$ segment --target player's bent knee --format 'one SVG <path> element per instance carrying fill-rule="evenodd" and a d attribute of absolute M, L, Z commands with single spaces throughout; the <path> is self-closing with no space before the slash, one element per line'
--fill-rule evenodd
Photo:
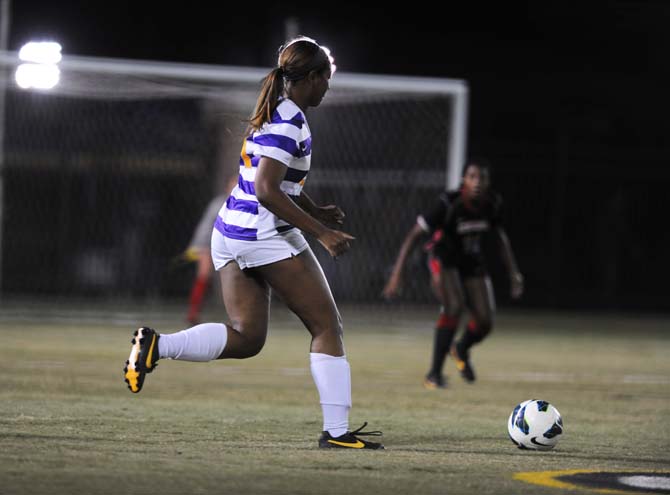
<path fill-rule="evenodd" d="M 229 328 L 234 331 L 230 335 L 229 341 L 224 352 L 220 358 L 226 358 L 243 359 L 255 356 L 263 349 L 266 340 L 267 332 L 267 326 L 261 326 L 256 324 L 246 325 L 238 323 Z"/>
<path fill-rule="evenodd" d="M 244 338 L 244 343 L 243 350 L 246 355 L 244 357 L 252 357 L 260 353 L 264 346 L 266 341 L 266 337 L 267 329 L 265 331 L 252 334 L 242 334 Z"/>
<path fill-rule="evenodd" d="M 260 343 L 254 343 L 250 345 L 246 348 L 244 350 L 244 358 L 249 358 L 255 356 L 260 353 L 264 346 L 264 342 Z"/>
<path fill-rule="evenodd" d="M 491 331 L 493 327 L 493 323 L 492 320 L 487 318 L 483 319 L 477 318 L 472 318 L 468 323 L 467 328 L 469 332 L 470 332 L 480 340 L 487 336 Z"/>
<path fill-rule="evenodd" d="M 233 353 L 232 349 L 230 357 L 238 359 L 244 359 L 249 358 L 255 356 L 260 353 L 264 346 L 266 340 L 254 339 L 243 339 L 236 347 Z"/>

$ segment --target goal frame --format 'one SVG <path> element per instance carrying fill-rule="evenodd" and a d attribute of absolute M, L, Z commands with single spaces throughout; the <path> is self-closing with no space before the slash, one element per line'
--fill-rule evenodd
<path fill-rule="evenodd" d="M 456 189 L 460 183 L 462 170 L 466 154 L 469 95 L 467 81 L 459 79 L 430 77 L 352 73 L 338 71 L 331 81 L 331 88 L 335 89 L 426 94 L 441 94 L 449 97 L 451 102 L 448 125 L 446 167 L 446 189 Z M 63 71 L 76 71 L 80 73 L 112 74 L 116 76 L 153 77 L 166 77 L 185 81 L 214 83 L 221 82 L 249 84 L 249 95 L 241 96 L 240 105 L 252 109 L 259 81 L 268 74 L 269 68 L 185 63 L 78 56 L 65 54 L 58 65 Z M 5 134 L 5 93 L 14 82 L 14 71 L 21 63 L 18 53 L 0 50 L 0 223 L 0 295 L 3 291 L 3 277 L 2 270 L 3 252 L 4 187 L 3 178 L 5 162 L 4 140 Z"/>

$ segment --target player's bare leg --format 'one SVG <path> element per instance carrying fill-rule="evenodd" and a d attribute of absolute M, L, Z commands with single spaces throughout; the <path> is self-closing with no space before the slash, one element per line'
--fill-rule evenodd
<path fill-rule="evenodd" d="M 341 318 L 327 281 L 319 264 L 309 248 L 297 256 L 275 263 L 253 269 L 258 271 L 275 292 L 296 315 L 302 320 L 312 337 L 310 349 L 312 353 L 321 353 L 333 356 L 344 356 L 344 349 L 342 335 L 342 323 Z"/>
<path fill-rule="evenodd" d="M 235 262 L 230 262 L 219 271 L 221 283 L 223 301 L 231 324 L 228 331 L 228 343 L 219 358 L 247 358 L 258 354 L 263 347 L 267 336 L 270 302 L 270 290 L 267 283 L 263 279 L 261 274 L 254 270 L 241 270 Z"/>
<path fill-rule="evenodd" d="M 211 275 L 214 269 L 210 250 L 206 248 L 200 248 L 197 252 L 197 270 L 195 279 L 193 283 L 189 298 L 189 307 L 187 317 L 187 321 L 192 325 L 198 324 L 200 320 L 200 313 L 210 282 Z"/>
<path fill-rule="evenodd" d="M 295 257 L 256 269 L 291 310 L 302 320 L 312 337 L 310 348 L 310 360 L 312 374 L 319 393 L 324 417 L 323 433 L 319 441 L 320 448 L 383 449 L 381 444 L 360 439 L 359 436 L 370 434 L 377 435 L 381 432 L 362 432 L 362 427 L 352 433 L 348 429 L 348 417 L 351 404 L 351 382 L 349 365 L 344 352 L 342 325 L 341 318 L 325 276 L 318 262 L 309 248 Z"/>
<path fill-rule="evenodd" d="M 176 333 L 159 335 L 154 329 L 143 327 L 136 331 L 132 343 L 131 353 L 124 369 L 125 378 L 132 392 L 137 393 L 141 390 L 147 373 L 151 373 L 156 366 L 159 358 L 167 358 L 190 361 L 204 362 L 227 357 L 234 358 L 246 358 L 256 355 L 263 347 L 267 333 L 270 291 L 267 285 L 256 273 L 242 271 L 234 261 L 220 270 L 224 303 L 234 324 L 212 323 L 199 324 Z"/>

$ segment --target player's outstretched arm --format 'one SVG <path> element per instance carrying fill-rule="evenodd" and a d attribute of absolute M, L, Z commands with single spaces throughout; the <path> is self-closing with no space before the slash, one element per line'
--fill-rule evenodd
<path fill-rule="evenodd" d="M 523 276 L 519 270 L 511 245 L 511 243 L 503 227 L 498 227 L 497 232 L 502 260 L 506 267 L 510 280 L 510 293 L 512 298 L 517 299 L 523 294 L 524 288 L 524 280 Z"/>
<path fill-rule="evenodd" d="M 402 283 L 402 273 L 407 259 L 417 241 L 425 232 L 423 228 L 416 222 L 405 237 L 400 249 L 391 274 L 382 292 L 383 298 L 390 299 L 397 295 Z"/>

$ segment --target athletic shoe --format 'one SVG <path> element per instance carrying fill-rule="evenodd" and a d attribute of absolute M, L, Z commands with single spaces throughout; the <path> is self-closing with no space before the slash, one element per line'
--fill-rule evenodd
<path fill-rule="evenodd" d="M 157 366 L 157 362 L 159 358 L 158 351 L 158 342 L 160 335 L 150 328 L 146 327 L 142 327 L 134 332 L 134 337 L 131 341 L 132 345 L 131 352 L 124 368 L 125 380 L 131 392 L 136 393 L 141 391 L 146 373 L 151 373 Z"/>
<path fill-rule="evenodd" d="M 359 428 L 352 432 L 348 432 L 338 437 L 333 437 L 326 431 L 323 432 L 319 440 L 319 448 L 341 448 L 364 449 L 384 449 L 384 446 L 380 443 L 371 442 L 358 438 L 358 436 L 382 436 L 382 431 L 376 431 L 366 432 L 362 431 L 367 425 L 367 421 Z"/>
<path fill-rule="evenodd" d="M 475 381 L 476 377 L 470 361 L 469 352 L 463 348 L 460 342 L 451 347 L 451 352 L 457 367 L 461 375 L 467 382 L 471 383 Z"/>
<path fill-rule="evenodd" d="M 199 251 L 197 248 L 190 248 L 176 256 L 171 259 L 169 264 L 170 268 L 174 269 L 186 264 L 197 262 L 200 258 Z"/>
<path fill-rule="evenodd" d="M 440 375 L 440 376 L 430 374 L 425 377 L 423 384 L 424 388 L 429 389 L 427 390 L 443 389 L 447 388 L 447 383 L 446 378 Z"/>

